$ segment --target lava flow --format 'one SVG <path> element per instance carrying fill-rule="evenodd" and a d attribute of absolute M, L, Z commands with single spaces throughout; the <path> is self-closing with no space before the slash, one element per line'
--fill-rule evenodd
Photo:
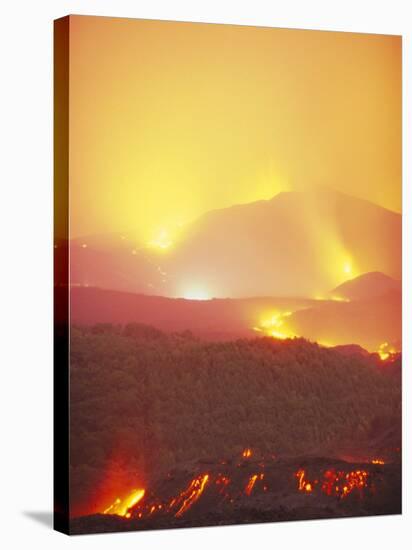
<path fill-rule="evenodd" d="M 305 472 L 303 469 L 299 469 L 295 474 L 298 479 L 298 487 L 299 491 L 312 492 L 312 484 L 305 479 Z"/>
<path fill-rule="evenodd" d="M 187 487 L 176 496 L 167 501 L 162 501 L 155 499 L 149 502 L 145 495 L 145 489 L 134 490 L 127 498 L 122 500 L 118 498 L 108 507 L 104 509 L 103 514 L 108 515 L 117 515 L 128 519 L 133 518 L 138 519 L 145 518 L 154 514 L 172 514 L 177 518 L 183 516 L 200 498 L 204 492 L 207 484 L 213 481 L 218 488 L 218 494 L 225 499 L 229 498 L 233 503 L 233 495 L 229 495 L 227 488 L 232 480 L 226 475 L 219 473 L 213 479 L 210 473 L 204 473 L 198 475 L 192 479 Z M 263 473 L 257 473 L 250 476 L 244 492 L 248 497 L 252 492 L 257 480 L 263 480 Z M 251 448 L 245 448 L 242 453 L 242 459 L 250 459 L 253 454 Z M 266 486 L 264 490 L 268 490 Z"/>
<path fill-rule="evenodd" d="M 335 496 L 340 498 L 344 498 L 357 489 L 360 493 L 367 487 L 368 473 L 365 469 L 360 469 L 347 472 L 340 470 L 330 469 L 323 472 L 323 479 L 315 479 L 311 481 L 307 480 L 305 470 L 300 469 L 295 474 L 298 479 L 298 490 L 303 492 L 312 493 L 315 486 L 319 485 L 322 492 L 328 496 Z"/>
<path fill-rule="evenodd" d="M 120 498 L 117 498 L 114 503 L 104 510 L 103 514 L 115 514 L 124 517 L 129 518 L 130 514 L 129 509 L 133 508 L 145 495 L 145 489 L 135 489 L 127 498 L 122 501 Z"/>
<path fill-rule="evenodd" d="M 266 333 L 264 334 L 281 340 L 297 337 L 291 330 L 286 327 L 286 319 L 292 315 L 292 311 L 287 311 L 285 312 L 273 312 L 267 317 L 260 321 L 260 325 L 252 327 L 254 331 Z"/>
<path fill-rule="evenodd" d="M 297 481 L 297 491 L 306 495 L 324 495 L 342 500 L 352 493 L 358 493 L 361 497 L 365 489 L 370 490 L 373 485 L 371 481 L 371 474 L 363 468 L 346 469 L 343 462 L 336 468 L 319 469 L 317 475 L 308 475 L 307 470 L 300 468 L 296 470 L 291 468 L 289 482 L 279 471 L 275 455 L 268 455 L 265 460 L 258 454 L 259 458 L 253 461 L 251 457 L 254 453 L 249 447 L 242 451 L 240 462 L 231 460 L 218 461 L 205 472 L 197 472 L 189 481 L 185 475 L 174 474 L 169 477 L 167 482 L 150 491 L 143 489 L 134 489 L 126 499 L 118 499 L 102 513 L 106 515 L 117 515 L 126 519 L 145 520 L 153 516 L 181 518 L 201 500 L 199 511 L 211 508 L 219 509 L 223 506 L 242 505 L 242 499 L 256 497 L 261 498 L 263 493 L 274 493 L 282 482 L 286 490 L 288 485 L 293 492 L 293 476 Z M 386 464 L 382 458 L 372 458 L 371 463 L 376 466 Z M 178 488 L 180 484 L 186 487 L 182 490 Z M 279 464 L 279 468 L 284 468 L 284 464 Z M 284 477 L 279 481 L 278 474 Z"/>
<path fill-rule="evenodd" d="M 383 342 L 379 347 L 377 352 L 382 362 L 392 362 L 396 359 L 399 354 L 395 346 L 391 345 L 387 342 Z"/>
<path fill-rule="evenodd" d="M 155 501 L 147 503 L 143 498 L 145 495 L 145 490 L 134 490 L 128 498 L 123 501 L 118 499 L 110 506 L 103 511 L 103 514 L 109 514 L 121 516 L 129 519 L 133 517 L 139 519 L 153 515 L 162 511 L 165 513 L 172 513 L 176 517 L 181 517 L 201 496 L 209 479 L 209 474 L 206 473 L 195 477 L 190 483 L 188 487 L 168 502 L 159 502 Z M 225 485 L 230 481 L 224 477 L 218 480 Z"/>
<path fill-rule="evenodd" d="M 193 479 L 188 489 L 180 495 L 180 496 L 183 501 L 180 507 L 175 514 L 176 518 L 182 516 L 184 512 L 188 510 L 201 496 L 204 490 L 205 486 L 209 479 L 208 473 Z"/>
<path fill-rule="evenodd" d="M 248 481 L 247 485 L 245 489 L 245 492 L 247 496 L 250 496 L 257 480 L 263 480 L 264 476 L 264 474 L 262 473 L 260 474 L 255 474 L 250 477 Z"/>

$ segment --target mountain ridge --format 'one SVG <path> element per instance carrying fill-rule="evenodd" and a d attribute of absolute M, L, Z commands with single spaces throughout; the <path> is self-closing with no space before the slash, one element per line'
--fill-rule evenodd
<path fill-rule="evenodd" d="M 393 290 L 401 291 L 401 281 L 392 278 L 381 272 L 376 271 L 374 272 L 364 273 L 354 278 L 343 283 L 334 289 L 331 294 L 336 295 L 351 300 L 365 299 L 382 295 Z"/>
<path fill-rule="evenodd" d="M 401 278 L 401 249 L 400 244 L 401 228 L 401 215 L 364 200 L 333 191 L 284 191 L 269 199 L 209 211 L 182 230 L 181 237 L 169 249 L 156 251 L 153 247 L 139 247 L 134 238 L 121 234 L 107 239 L 107 246 L 104 237 L 94 237 L 88 246 L 87 239 L 77 238 L 70 243 L 73 261 L 72 282 L 118 290 L 163 295 L 171 297 L 199 294 L 209 297 L 238 297 L 264 295 L 313 297 L 329 291 L 345 281 L 363 272 L 380 271 L 394 278 Z"/>

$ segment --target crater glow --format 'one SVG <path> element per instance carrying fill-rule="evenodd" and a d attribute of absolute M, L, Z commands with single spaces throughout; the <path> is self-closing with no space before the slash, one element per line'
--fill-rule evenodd
<path fill-rule="evenodd" d="M 168 232 L 169 231 L 167 231 L 163 229 L 159 233 L 156 238 L 150 241 L 149 240 L 148 246 L 152 248 L 154 248 L 160 251 L 164 251 L 170 248 L 173 244 L 173 242 Z"/>
<path fill-rule="evenodd" d="M 285 319 L 293 314 L 290 310 L 285 312 L 273 312 L 269 315 L 264 317 L 260 322 L 259 326 L 252 327 L 254 331 L 263 332 L 268 336 L 272 336 L 274 338 L 283 340 L 297 336 L 285 326 Z"/>
<path fill-rule="evenodd" d="M 183 293 L 182 297 L 185 299 L 190 300 L 207 300 L 211 299 L 211 297 L 207 290 L 200 288 L 192 288 Z"/>
<path fill-rule="evenodd" d="M 349 260 L 345 260 L 343 264 L 343 271 L 345 274 L 346 275 L 351 276 L 352 274 L 353 269 L 352 268 L 352 262 Z"/>

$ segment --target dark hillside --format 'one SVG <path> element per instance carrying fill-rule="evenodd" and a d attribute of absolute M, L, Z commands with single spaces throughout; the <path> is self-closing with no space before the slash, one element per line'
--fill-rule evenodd
<path fill-rule="evenodd" d="M 351 453 L 367 459 L 372 452 L 391 454 L 400 444 L 400 364 L 391 363 L 389 372 L 375 355 L 347 355 L 300 339 L 277 341 L 272 338 L 245 339 L 225 342 L 207 342 L 194 338 L 189 332 L 167 335 L 154 328 L 140 325 L 117 326 L 100 325 L 90 328 L 73 328 L 71 335 L 71 429 L 71 489 L 75 514 L 100 511 L 102 499 L 109 500 L 127 482 L 129 486 L 136 479 L 147 481 L 186 461 L 235 455 L 246 446 L 281 456 L 315 455 L 326 451 L 337 455 L 350 443 Z"/>

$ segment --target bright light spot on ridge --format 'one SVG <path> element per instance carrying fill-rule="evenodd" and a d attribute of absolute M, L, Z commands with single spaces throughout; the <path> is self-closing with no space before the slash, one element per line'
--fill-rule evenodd
<path fill-rule="evenodd" d="M 332 295 L 331 298 L 332 301 L 345 302 L 349 302 L 350 300 L 341 296 L 337 295 Z"/>
<path fill-rule="evenodd" d="M 169 233 L 165 230 L 161 230 L 157 237 L 153 240 L 149 241 L 148 246 L 155 248 L 161 251 L 170 248 L 173 244 L 173 242 L 170 237 Z"/>
<path fill-rule="evenodd" d="M 381 360 L 384 361 L 391 357 L 397 353 L 397 351 L 394 346 L 391 346 L 388 342 L 384 342 L 379 346 L 377 354 L 378 353 Z"/>
<path fill-rule="evenodd" d="M 258 327 L 253 327 L 253 330 L 260 332 L 264 332 L 267 336 L 271 336 L 281 340 L 297 336 L 292 332 L 285 326 L 285 319 L 293 314 L 290 310 L 285 312 L 281 312 L 273 313 L 266 318 L 262 319 Z"/>
<path fill-rule="evenodd" d="M 211 299 L 211 297 L 207 291 L 203 289 L 192 289 L 188 291 L 183 293 L 182 297 L 185 299 L 190 300 L 207 300 Z"/>
<path fill-rule="evenodd" d="M 352 264 L 350 260 L 345 260 L 343 264 L 343 272 L 347 275 L 352 275 Z"/>

